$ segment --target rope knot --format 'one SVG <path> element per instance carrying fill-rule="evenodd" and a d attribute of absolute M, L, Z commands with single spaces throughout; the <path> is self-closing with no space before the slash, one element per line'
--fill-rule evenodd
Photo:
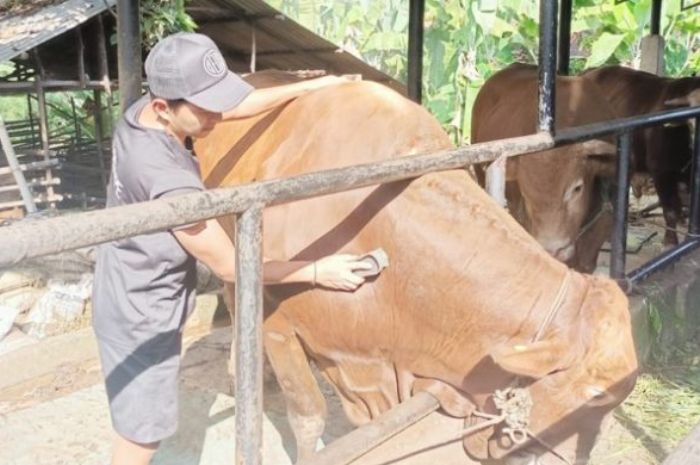
<path fill-rule="evenodd" d="M 504 434 L 507 434 L 513 443 L 518 444 L 523 444 L 528 438 L 528 429 L 533 402 L 528 390 L 524 388 L 510 387 L 501 390 L 496 390 L 493 396 L 493 400 L 496 407 L 499 411 L 506 425 L 503 429 Z"/>

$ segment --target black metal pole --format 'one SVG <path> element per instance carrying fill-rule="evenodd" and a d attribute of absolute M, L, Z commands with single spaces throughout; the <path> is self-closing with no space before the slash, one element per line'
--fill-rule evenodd
<path fill-rule="evenodd" d="M 558 51 L 559 49 L 558 66 L 558 72 L 562 75 L 568 75 L 570 70 L 570 57 L 571 35 L 572 5 L 572 0 L 561 0 L 560 11 L 559 32 Z"/>
<path fill-rule="evenodd" d="M 424 0 L 410 0 L 409 23 L 408 62 L 408 74 L 407 79 L 408 95 L 410 99 L 418 103 L 422 102 L 422 80 L 423 44 L 424 22 Z"/>
<path fill-rule="evenodd" d="M 695 131 L 691 183 L 691 197 L 689 219 L 688 235 L 693 238 L 700 238 L 700 117 L 695 119 Z"/>
<path fill-rule="evenodd" d="M 538 117 L 538 130 L 553 133 L 555 126 L 555 95 L 556 61 L 557 0 L 540 0 L 540 24 L 539 55 L 539 94 Z"/>
<path fill-rule="evenodd" d="M 700 246 L 700 241 L 694 240 L 687 240 L 675 247 L 662 253 L 662 254 L 647 262 L 638 268 L 627 274 L 626 281 L 631 284 L 635 284 L 644 280 L 652 274 L 662 270 L 677 261 L 682 257 Z"/>
<path fill-rule="evenodd" d="M 139 16 L 140 0 L 118 0 L 117 7 L 118 12 L 117 25 L 118 31 L 117 35 L 118 43 L 118 67 L 120 98 L 120 106 L 122 113 L 141 96 L 142 68 Z"/>
<path fill-rule="evenodd" d="M 235 427 L 236 441 L 235 464 L 240 465 L 262 465 L 262 419 L 263 381 L 262 374 L 263 352 L 262 334 L 263 314 L 262 285 L 262 218 L 263 206 L 259 205 L 251 208 L 237 216 L 236 229 L 236 283 L 235 294 L 236 308 L 235 317 L 236 403 Z"/>
<path fill-rule="evenodd" d="M 629 197 L 631 138 L 631 133 L 627 132 L 620 135 L 618 139 L 617 152 L 617 188 L 614 206 L 613 207 L 613 228 L 611 240 L 610 273 L 610 277 L 614 279 L 622 279 L 625 275 L 625 257 L 627 241 L 627 214 Z"/>
<path fill-rule="evenodd" d="M 652 5 L 651 19 L 650 32 L 653 35 L 659 35 L 660 31 L 661 14 L 662 6 L 662 0 L 653 0 Z"/>

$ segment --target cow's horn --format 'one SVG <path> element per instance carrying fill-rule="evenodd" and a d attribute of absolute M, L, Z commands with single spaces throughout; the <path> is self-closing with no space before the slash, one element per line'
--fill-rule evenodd
<path fill-rule="evenodd" d="M 677 98 L 671 99 L 664 101 L 664 105 L 670 107 L 677 107 L 688 106 L 690 105 L 690 101 L 688 97 L 689 96 L 684 96 Z"/>
<path fill-rule="evenodd" d="M 597 139 L 592 139 L 579 144 L 579 154 L 587 156 L 600 156 L 604 155 L 615 156 L 617 152 L 616 145 L 603 140 Z"/>
<path fill-rule="evenodd" d="M 686 95 L 672 99 L 667 100 L 663 103 L 667 106 L 672 107 L 691 106 L 695 106 L 700 105 L 700 89 L 695 89 Z"/>

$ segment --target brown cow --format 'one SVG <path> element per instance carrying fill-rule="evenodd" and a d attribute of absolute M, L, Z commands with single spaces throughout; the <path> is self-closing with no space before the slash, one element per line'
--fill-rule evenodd
<path fill-rule="evenodd" d="M 658 126 L 635 132 L 632 140 L 633 148 L 632 170 L 637 173 L 647 173 L 652 177 L 668 229 L 663 240 L 666 245 L 678 244 L 678 237 L 675 231 L 682 207 L 679 192 L 679 182 L 689 182 L 691 158 L 691 129 L 687 123 L 683 122 L 672 126 Z M 620 66 L 609 66 L 588 71 L 582 76 L 598 85 L 603 95 L 611 104 L 619 117 L 628 117 L 666 110 L 678 106 L 700 105 L 700 77 L 675 79 L 660 77 L 653 74 Z"/>
<path fill-rule="evenodd" d="M 351 422 L 363 424 L 420 391 L 433 392 L 446 413 L 472 422 L 474 408 L 494 413 L 491 393 L 514 383 L 527 386 L 534 403 L 530 428 L 537 437 L 578 464 L 585 463 L 604 415 L 623 400 L 634 384 L 637 367 L 626 297 L 612 280 L 575 273 L 550 256 L 462 170 L 458 170 L 266 208 L 264 220 L 264 251 L 270 259 L 314 259 L 333 252 L 360 252 L 383 246 L 391 258 L 390 268 L 352 294 L 299 285 L 266 288 L 265 349 L 287 401 L 289 419 L 297 439 L 298 458 L 309 457 L 325 427 L 326 404 L 308 364 L 311 358 L 334 387 Z M 207 186 L 233 185 L 368 162 L 452 147 L 448 137 L 428 111 L 378 83 L 358 82 L 318 90 L 266 114 L 221 124 L 206 138 L 195 145 Z M 464 439 L 465 449 L 474 459 L 503 458 L 511 465 L 540 455 L 543 464 L 559 464 L 558 459 L 533 440 L 519 447 L 508 443 L 499 425 Z"/>
<path fill-rule="evenodd" d="M 511 213 L 551 255 L 580 271 L 591 272 L 595 269 L 599 249 L 608 237 L 612 223 L 610 210 L 605 208 L 607 201 L 602 185 L 614 172 L 615 147 L 608 142 L 589 141 L 508 160 L 506 193 Z M 535 133 L 537 123 L 537 66 L 514 64 L 492 76 L 483 86 L 475 101 L 472 114 L 472 143 L 482 142 Z M 558 77 L 556 83 L 556 117 L 557 129 L 592 123 L 613 118 L 610 106 L 589 82 L 577 77 Z"/>

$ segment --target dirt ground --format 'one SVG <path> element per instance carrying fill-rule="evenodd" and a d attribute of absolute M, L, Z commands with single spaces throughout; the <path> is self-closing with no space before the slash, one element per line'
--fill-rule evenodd
<path fill-rule="evenodd" d="M 94 353 L 94 343 L 90 329 L 85 329 L 67 337 L 61 335 L 40 351 L 54 355 L 59 347 L 72 346 L 74 353 L 64 354 L 68 360 L 45 368 L 43 373 L 34 373 L 27 379 L 13 385 L 5 376 L 0 395 L 0 462 L 9 465 L 108 464 L 110 428 L 105 392 L 101 383 L 99 363 Z M 226 366 L 230 340 L 230 327 L 204 331 L 193 329 L 187 336 L 180 390 L 181 418 L 178 433 L 163 444 L 154 461 L 154 465 L 213 465 L 232 461 L 234 448 L 234 429 L 235 399 L 230 395 Z M 407 430 L 395 439 L 357 461 L 355 465 L 378 465 L 383 464 L 420 465 L 430 462 L 445 465 L 468 465 L 473 463 L 464 456 L 459 442 L 444 444 L 446 437 L 454 437 L 464 424 L 460 421 L 436 413 Z M 287 424 L 283 397 L 273 379 L 268 379 L 265 387 L 264 464 L 290 465 L 296 453 L 292 432 Z M 613 421 L 596 449 L 593 465 L 654 464 L 660 463 L 632 431 L 619 421 Z M 329 443 L 353 429 L 346 420 L 339 403 L 328 386 L 324 384 L 324 393 L 329 400 L 329 422 L 322 442 Z M 20 354 L 0 360 L 0 370 L 5 373 L 18 365 L 27 362 Z"/>

